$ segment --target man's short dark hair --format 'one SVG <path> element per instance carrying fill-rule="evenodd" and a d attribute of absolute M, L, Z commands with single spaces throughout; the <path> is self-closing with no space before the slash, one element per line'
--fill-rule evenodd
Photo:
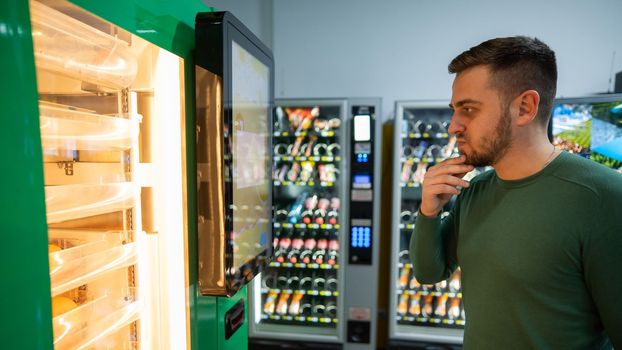
<path fill-rule="evenodd" d="M 547 124 L 550 116 L 556 92 L 557 72 L 555 53 L 544 43 L 538 39 L 521 36 L 490 39 L 465 51 L 452 60 L 448 67 L 449 73 L 459 73 L 474 66 L 485 65 L 491 70 L 491 87 L 499 91 L 503 102 L 507 104 L 515 97 L 527 90 L 536 90 L 540 96 L 539 108 L 536 120 L 543 125 Z"/>

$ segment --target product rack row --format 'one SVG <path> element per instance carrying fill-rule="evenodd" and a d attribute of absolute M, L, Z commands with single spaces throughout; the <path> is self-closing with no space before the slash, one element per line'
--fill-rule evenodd
<path fill-rule="evenodd" d="M 461 293 L 461 272 L 459 269 L 454 272 L 451 277 L 435 284 L 421 284 L 414 275 L 413 271 L 412 264 L 404 264 L 399 270 L 398 274 L 397 289 L 402 290 L 422 291 L 437 292 L 445 294 L 446 293 Z"/>
<path fill-rule="evenodd" d="M 333 138 L 339 136 L 332 130 L 327 130 L 329 131 L 324 130 L 318 131 L 312 130 L 310 131 L 277 131 L 273 132 L 273 136 L 278 137 L 296 137 L 315 136 L 325 138 Z"/>
<path fill-rule="evenodd" d="M 289 289 L 267 288 L 262 288 L 262 294 L 266 294 L 274 292 L 275 293 L 287 292 L 291 294 L 296 293 L 300 293 L 313 296 L 318 296 L 335 297 L 339 296 L 339 291 L 326 290 L 304 289 Z"/>
<path fill-rule="evenodd" d="M 275 157 L 304 157 L 308 158 L 313 157 L 331 157 L 333 158 L 338 157 L 340 161 L 340 157 L 341 147 L 339 143 L 334 142 L 330 143 L 326 142 L 319 142 L 317 138 L 311 139 L 307 142 L 300 136 L 292 143 L 277 143 L 274 145 L 273 152 Z"/>
<path fill-rule="evenodd" d="M 298 290 L 302 289 L 327 290 L 336 291 L 338 286 L 337 272 L 326 270 L 293 270 L 281 267 L 277 269 L 270 269 L 262 274 L 261 284 L 263 288 L 285 290 Z"/>
<path fill-rule="evenodd" d="M 335 186 L 335 182 L 329 182 L 317 181 L 319 182 L 311 181 L 273 181 L 273 185 L 276 187 L 305 187 L 312 188 L 317 187 L 326 188 L 330 188 Z"/>
<path fill-rule="evenodd" d="M 275 263 L 280 263 L 282 266 L 286 267 L 285 263 L 290 263 L 294 265 L 291 267 L 305 267 L 316 266 L 320 267 L 325 266 L 338 266 L 339 253 L 338 249 L 325 249 L 317 248 L 303 249 L 293 248 L 289 249 L 281 247 L 280 246 L 274 255 Z"/>
<path fill-rule="evenodd" d="M 294 321 L 298 324 L 303 323 L 337 323 L 337 308 L 333 297 L 319 297 L 308 295 L 302 291 L 296 291 L 292 293 L 282 289 L 279 294 L 273 289 L 266 294 L 262 294 L 263 303 L 262 312 L 262 318 L 277 321 Z"/>
<path fill-rule="evenodd" d="M 446 295 L 450 298 L 457 298 L 462 299 L 462 292 L 448 292 L 436 291 L 435 285 L 426 285 L 429 286 L 433 286 L 430 288 L 423 288 L 419 290 L 405 289 L 396 289 L 396 294 L 400 295 L 405 293 L 407 294 L 414 295 L 418 293 L 423 296 L 432 295 L 436 297 L 440 297 Z"/>
<path fill-rule="evenodd" d="M 330 116 L 323 113 L 328 109 L 322 109 L 318 106 L 310 107 L 286 107 L 276 106 L 275 111 L 274 129 L 275 136 L 303 136 L 315 134 L 332 136 L 335 131 L 341 127 L 341 118 L 335 114 Z"/>
<path fill-rule="evenodd" d="M 432 118 L 418 117 L 408 111 L 405 111 L 405 118 L 402 122 L 401 129 L 402 135 L 419 135 L 419 137 L 443 137 L 448 134 L 448 128 L 450 123 L 450 119 L 438 118 L 439 117 Z"/>
<path fill-rule="evenodd" d="M 341 156 L 297 156 L 282 155 L 278 156 L 274 156 L 273 159 L 275 161 L 287 162 L 298 161 L 306 161 L 323 162 L 330 163 L 334 162 L 338 162 L 342 160 Z"/>
<path fill-rule="evenodd" d="M 415 225 L 413 224 L 415 223 L 408 224 L 404 224 L 402 223 L 398 225 L 399 229 L 402 230 L 406 229 L 407 230 L 413 230 Z"/>
<path fill-rule="evenodd" d="M 302 161 L 304 162 L 282 163 L 279 165 L 275 165 L 275 170 L 272 179 L 276 185 L 278 183 L 290 183 L 304 185 L 317 182 L 326 186 L 332 186 L 334 182 L 336 182 L 340 172 L 337 166 L 331 163 L 325 164 L 321 164 L 310 161 Z"/>
<path fill-rule="evenodd" d="M 307 291 L 313 291 L 318 292 L 323 291 L 330 296 L 337 296 L 338 282 L 336 275 L 330 272 L 306 271 L 302 273 L 293 273 L 279 274 L 267 273 L 261 280 L 262 289 L 269 291 L 292 291 L 303 292 L 310 295 L 319 295 L 321 294 L 307 293 Z"/>
<path fill-rule="evenodd" d="M 273 220 L 279 223 L 288 222 L 293 225 L 300 224 L 311 225 L 309 224 L 326 225 L 337 225 L 339 220 L 340 204 L 340 199 L 331 195 L 326 196 L 311 192 L 303 192 L 290 204 L 276 204 L 277 208 L 274 212 Z"/>
<path fill-rule="evenodd" d="M 270 262 L 269 266 L 278 268 L 279 267 L 285 268 L 308 269 L 331 270 L 338 270 L 340 266 L 337 264 L 332 265 L 328 264 L 306 263 L 297 263 L 285 262 L 281 263 L 272 261 L 274 262 Z"/>
<path fill-rule="evenodd" d="M 280 246 L 274 256 L 275 262 L 280 263 L 283 267 L 286 262 L 293 264 L 293 267 L 308 267 L 314 264 L 319 267 L 324 266 L 338 266 L 339 252 L 337 249 L 298 249 L 294 248 L 290 249 L 285 249 Z"/>
<path fill-rule="evenodd" d="M 288 262 L 294 264 L 300 263 L 305 264 L 313 264 L 334 266 L 338 264 L 339 252 L 339 245 L 338 234 L 336 231 L 294 230 L 287 230 L 285 231 L 277 231 L 273 240 L 274 256 L 274 261 L 278 263 L 284 263 Z"/>
<path fill-rule="evenodd" d="M 423 323 L 448 324 L 463 325 L 465 320 L 464 311 L 462 305 L 462 299 L 457 297 L 450 297 L 449 294 L 443 294 L 439 296 L 432 294 L 414 293 L 416 294 L 403 293 L 399 296 L 397 311 L 398 320 L 401 321 Z"/>
<path fill-rule="evenodd" d="M 426 132 L 422 133 L 416 133 L 410 132 L 412 133 L 402 133 L 401 136 L 402 139 L 446 139 L 450 138 L 450 137 L 449 133 L 445 132 L 433 133 Z"/>
<path fill-rule="evenodd" d="M 407 231 L 402 231 L 402 234 L 409 234 L 415 226 L 415 222 L 419 211 L 420 199 L 402 201 L 402 206 L 399 218 L 400 224 L 398 225 L 399 229 L 407 229 Z M 443 211 L 440 215 L 441 219 L 449 215 L 449 211 Z M 409 254 L 407 250 L 399 252 L 400 257 L 405 254 Z M 399 266 L 402 267 L 402 265 Z"/>
<path fill-rule="evenodd" d="M 277 321 L 281 321 L 277 323 L 282 323 L 298 325 L 317 325 L 330 324 L 334 325 L 338 323 L 338 319 L 336 318 L 310 316 L 306 316 L 270 315 L 261 314 L 262 320 Z"/>
<path fill-rule="evenodd" d="M 455 147 L 457 139 L 454 135 L 448 140 L 420 140 L 414 141 L 408 140 L 404 140 L 401 151 L 401 155 L 400 157 L 401 161 L 421 162 L 422 160 L 426 162 L 432 162 L 439 159 L 444 159 L 449 157 L 456 152 Z"/>
<path fill-rule="evenodd" d="M 262 314 L 262 319 L 282 323 L 292 322 L 297 325 L 312 324 L 335 324 L 337 320 L 336 298 L 339 297 L 337 272 L 328 270 L 293 270 L 281 268 L 266 271 L 262 276 L 261 285 L 261 291 L 263 303 Z"/>
<path fill-rule="evenodd" d="M 298 223 L 294 224 L 286 222 L 280 223 L 276 221 L 273 225 L 274 228 L 290 228 L 305 229 L 336 230 L 340 230 L 340 224 L 334 224 L 336 225 L 328 224 L 310 224 Z"/>
<path fill-rule="evenodd" d="M 446 328 L 463 328 L 467 321 L 461 319 L 451 320 L 453 319 L 431 318 L 424 317 L 404 316 L 397 316 L 396 319 L 398 324 L 420 326 L 424 325 L 430 327 L 438 326 L 442 326 Z"/>
<path fill-rule="evenodd" d="M 286 290 L 301 291 L 311 290 L 315 291 L 319 291 L 323 290 L 332 292 L 336 292 L 338 289 L 338 282 L 336 272 L 332 271 L 284 271 L 274 271 L 265 273 L 262 278 L 261 282 L 264 289 L 282 291 Z"/>

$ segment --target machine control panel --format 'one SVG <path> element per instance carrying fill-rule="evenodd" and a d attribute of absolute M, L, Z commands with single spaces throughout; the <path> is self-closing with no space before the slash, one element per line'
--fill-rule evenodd
<path fill-rule="evenodd" d="M 375 112 L 374 106 L 360 106 L 356 105 L 352 107 L 353 118 L 351 124 L 352 134 L 350 189 L 351 187 L 350 204 L 349 264 L 372 265 L 373 222 L 372 218 L 373 214 L 374 161 L 374 134 Z"/>

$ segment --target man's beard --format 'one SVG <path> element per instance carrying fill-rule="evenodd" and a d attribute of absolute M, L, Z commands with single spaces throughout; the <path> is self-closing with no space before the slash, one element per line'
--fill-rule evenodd
<path fill-rule="evenodd" d="M 463 153 L 466 157 L 465 163 L 477 167 L 491 166 L 504 156 L 512 144 L 511 125 L 511 117 L 508 105 L 505 109 L 498 122 L 493 135 L 485 135 L 478 146 L 479 146 L 477 151 L 468 135 L 457 134 L 458 140 L 464 140 L 470 146 L 471 150 L 470 154 Z"/>

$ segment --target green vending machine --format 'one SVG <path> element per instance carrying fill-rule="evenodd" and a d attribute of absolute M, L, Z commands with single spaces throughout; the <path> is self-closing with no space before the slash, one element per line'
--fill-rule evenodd
<path fill-rule="evenodd" d="M 254 150 L 261 151 L 262 135 L 270 135 L 261 122 L 249 119 L 238 133 L 229 133 L 230 124 L 220 126 L 226 136 L 200 133 L 201 125 L 212 121 L 196 117 L 203 110 L 227 109 L 231 105 L 223 99 L 195 101 L 203 95 L 195 87 L 195 16 L 213 10 L 196 0 L 112 0 L 104 2 L 91 0 L 10 0 L 0 3 L 0 68 L 3 81 L 0 138 L 6 163 L 0 174 L 2 189 L 0 219 L 4 241 L 1 263 L 3 276 L 1 325 L 4 349 L 247 349 L 246 281 L 260 271 L 270 251 L 261 244 L 271 236 L 267 222 L 271 198 L 267 194 L 270 169 L 259 158 L 250 163 L 238 156 L 241 152 L 226 153 L 228 142 L 241 151 L 250 145 L 235 139 L 251 140 Z M 248 108 L 245 101 L 232 111 L 259 118 L 263 115 L 257 106 L 265 109 L 266 126 L 272 93 L 268 92 L 267 102 Z M 205 191 L 204 183 L 212 185 L 222 180 L 221 192 Z M 215 211 L 224 213 L 221 226 L 212 225 Z M 240 176 L 235 164 L 250 164 L 242 170 L 252 175 Z M 209 157 L 221 151 L 222 165 Z M 218 89 L 228 89 L 229 81 L 223 80 Z M 209 289 L 210 282 L 223 288 Z M 244 213 L 244 223 L 237 224 L 238 219 Z"/>

